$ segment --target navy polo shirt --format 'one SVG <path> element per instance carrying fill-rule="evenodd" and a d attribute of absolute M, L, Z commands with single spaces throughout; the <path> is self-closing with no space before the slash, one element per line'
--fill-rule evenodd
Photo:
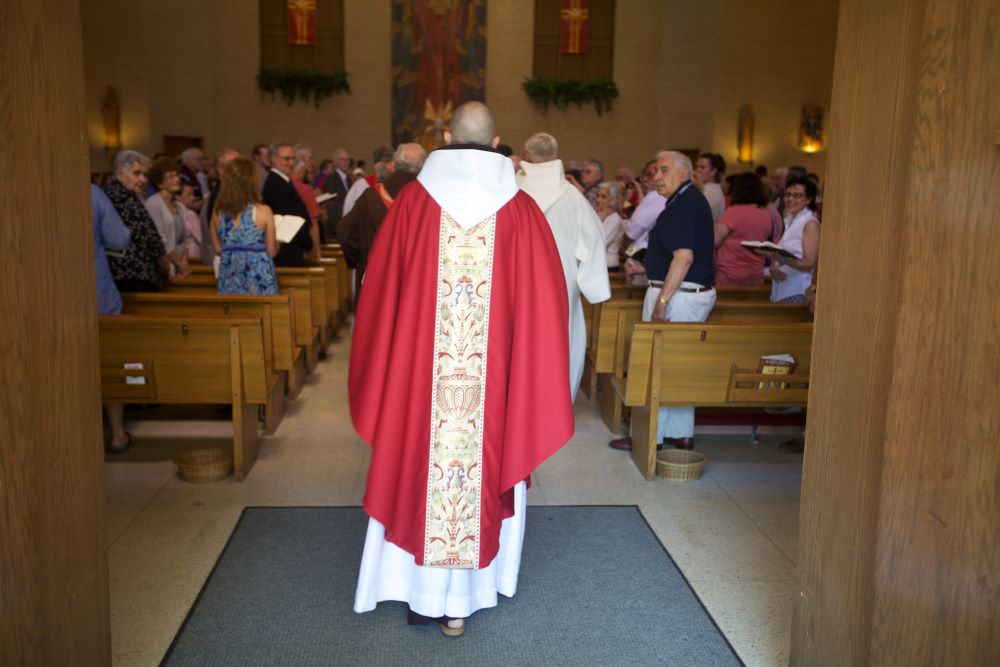
<path fill-rule="evenodd" d="M 704 196 L 690 181 L 685 181 L 667 201 L 648 237 L 648 246 L 645 257 L 646 273 L 650 280 L 663 281 L 673 258 L 673 252 L 678 249 L 689 249 L 693 251 L 693 262 L 683 280 L 709 287 L 714 286 L 714 222 L 710 206 Z"/>

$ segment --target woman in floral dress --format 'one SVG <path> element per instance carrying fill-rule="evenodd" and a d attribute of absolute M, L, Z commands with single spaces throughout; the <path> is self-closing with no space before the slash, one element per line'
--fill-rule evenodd
<path fill-rule="evenodd" d="M 213 246 L 220 259 L 218 275 L 218 293 L 223 294 L 273 295 L 279 293 L 273 259 L 278 250 L 273 213 L 269 207 L 259 202 L 260 174 L 253 162 L 244 158 L 237 158 L 227 164 L 222 174 L 222 182 L 210 228 Z"/>

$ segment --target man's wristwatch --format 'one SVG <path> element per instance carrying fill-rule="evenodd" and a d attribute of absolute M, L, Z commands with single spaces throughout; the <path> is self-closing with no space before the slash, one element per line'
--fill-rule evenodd
<path fill-rule="evenodd" d="M 667 305 L 669 299 L 665 298 L 661 295 L 657 300 L 660 305 Z"/>

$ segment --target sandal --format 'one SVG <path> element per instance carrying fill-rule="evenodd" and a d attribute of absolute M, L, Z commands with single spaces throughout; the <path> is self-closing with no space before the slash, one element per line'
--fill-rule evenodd
<path fill-rule="evenodd" d="M 436 618 L 424 616 L 408 609 L 407 616 L 407 625 L 426 625 L 435 622 L 440 624 L 442 633 L 447 636 L 452 637 L 459 637 L 463 635 L 465 631 L 465 626 L 464 619 L 456 619 L 446 616 L 441 616 Z M 454 620 L 463 620 L 462 626 L 456 628 L 450 627 L 448 623 Z"/>
<path fill-rule="evenodd" d="M 106 448 L 106 451 L 113 454 L 118 454 L 123 453 L 132 447 L 136 441 L 135 437 L 130 433 L 126 431 L 127 442 L 123 445 L 116 446 L 110 445 Z"/>

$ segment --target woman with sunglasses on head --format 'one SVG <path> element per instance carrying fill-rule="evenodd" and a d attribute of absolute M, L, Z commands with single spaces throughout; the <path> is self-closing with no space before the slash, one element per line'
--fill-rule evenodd
<path fill-rule="evenodd" d="M 817 193 L 816 185 L 811 179 L 794 177 L 788 180 L 783 194 L 785 231 L 778 243 L 782 248 L 793 254 L 796 258 L 786 258 L 775 253 L 770 253 L 771 261 L 769 272 L 773 279 L 771 301 L 777 303 L 805 303 L 805 292 L 812 282 L 812 274 L 818 260 L 820 237 L 820 224 L 814 209 Z"/>

